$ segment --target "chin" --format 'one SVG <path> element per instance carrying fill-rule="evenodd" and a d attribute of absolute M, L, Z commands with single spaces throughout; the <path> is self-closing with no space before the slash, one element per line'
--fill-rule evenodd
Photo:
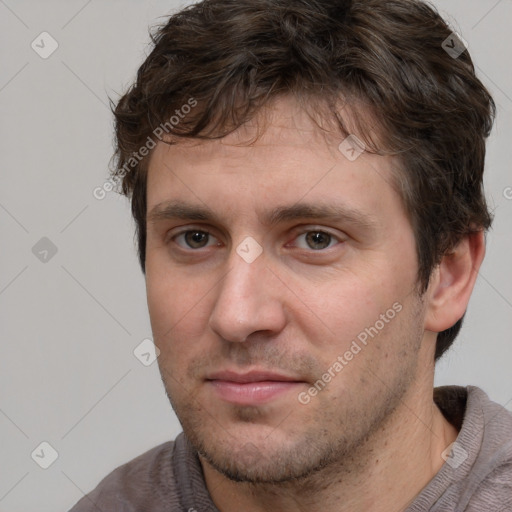
<path fill-rule="evenodd" d="M 265 432 L 265 436 L 259 436 L 260 441 L 250 441 L 250 436 L 241 437 L 237 445 L 233 438 L 220 442 L 212 440 L 198 439 L 197 432 L 191 437 L 187 436 L 203 459 L 218 472 L 233 481 L 254 484 L 278 484 L 305 479 L 337 461 L 340 454 L 331 449 L 320 450 L 308 435 L 299 441 L 290 443 L 286 446 L 275 436 L 273 445 L 268 440 L 272 433 Z M 323 451 L 324 457 L 320 459 L 319 454 Z"/>

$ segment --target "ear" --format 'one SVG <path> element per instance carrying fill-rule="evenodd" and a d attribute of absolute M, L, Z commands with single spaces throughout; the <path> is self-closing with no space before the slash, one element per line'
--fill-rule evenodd
<path fill-rule="evenodd" d="M 465 313 L 482 262 L 485 254 L 485 240 L 483 230 L 465 236 L 454 249 L 444 255 L 440 263 L 432 274 L 428 289 L 429 302 L 425 319 L 425 329 L 434 332 L 440 332 L 453 326 Z"/>

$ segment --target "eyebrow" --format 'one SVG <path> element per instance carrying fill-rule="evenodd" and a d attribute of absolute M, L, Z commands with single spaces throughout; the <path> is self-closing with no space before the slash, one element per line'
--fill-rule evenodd
<path fill-rule="evenodd" d="M 280 223 L 301 220 L 319 220 L 348 223 L 354 227 L 365 230 L 372 230 L 377 228 L 377 218 L 346 205 L 336 204 L 325 204 L 297 203 L 286 206 L 280 206 L 264 213 L 260 220 L 265 226 L 272 227 Z M 158 203 L 147 215 L 147 222 L 152 224 L 167 220 L 205 221 L 220 224 L 222 220 L 211 209 L 204 205 L 195 205 L 175 200 Z"/>

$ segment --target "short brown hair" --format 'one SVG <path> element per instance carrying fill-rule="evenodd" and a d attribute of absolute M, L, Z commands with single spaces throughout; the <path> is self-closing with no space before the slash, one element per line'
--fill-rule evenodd
<path fill-rule="evenodd" d="M 116 148 L 112 178 L 122 181 L 122 192 L 132 198 L 132 211 L 136 224 L 140 265 L 145 272 L 146 218 L 146 178 L 148 157 L 140 158 L 140 149 L 163 131 L 173 137 L 220 138 L 241 126 L 272 100 L 284 95 L 292 95 L 303 102 L 322 101 L 326 114 L 336 118 L 342 133 L 349 133 L 339 113 L 340 97 L 352 106 L 363 105 L 378 123 L 376 128 L 365 124 L 359 116 L 357 135 L 373 153 L 397 155 L 401 166 L 394 177 L 414 230 L 419 265 L 418 280 L 421 292 L 425 292 L 432 271 L 445 253 L 451 249 L 467 234 L 489 228 L 493 219 L 486 204 L 483 188 L 485 141 L 491 130 L 495 113 L 495 105 L 489 93 L 476 76 L 470 54 L 464 50 L 458 57 L 448 54 L 443 45 L 453 32 L 433 7 L 419 0 L 204 0 L 173 15 L 152 34 L 153 49 L 138 71 L 136 81 L 115 106 Z M 463 317 L 453 327 L 438 334 L 435 357 L 436 361 L 453 342 L 461 327 Z M 180 110 L 186 104 L 196 106 L 192 109 Z"/>

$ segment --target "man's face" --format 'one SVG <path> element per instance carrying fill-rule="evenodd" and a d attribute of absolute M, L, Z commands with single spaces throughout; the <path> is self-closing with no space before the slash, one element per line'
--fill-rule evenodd
<path fill-rule="evenodd" d="M 424 332 L 424 306 L 415 291 L 418 266 L 412 229 L 398 194 L 391 185 L 392 158 L 363 154 L 351 162 L 355 152 L 338 148 L 344 137 L 334 134 L 326 138 L 315 124 L 292 103 L 280 100 L 275 106 L 272 119 L 261 137 L 251 145 L 246 142 L 257 133 L 254 122 L 221 140 L 157 145 L 149 165 L 146 270 L 148 304 L 155 343 L 160 350 L 159 365 L 167 393 L 189 439 L 209 463 L 230 478 L 251 481 L 281 481 L 305 475 L 334 460 L 353 457 L 368 436 L 399 408 L 403 395 L 417 379 L 417 365 Z"/>

